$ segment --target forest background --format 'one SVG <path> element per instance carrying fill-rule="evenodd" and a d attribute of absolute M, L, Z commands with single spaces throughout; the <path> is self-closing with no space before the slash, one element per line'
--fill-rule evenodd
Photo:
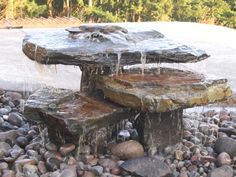
<path fill-rule="evenodd" d="M 0 20 L 3 19 L 31 18 L 36 17 L 61 17 L 65 16 L 70 17 L 72 16 L 78 18 L 83 22 L 125 22 L 130 21 L 130 22 L 153 21 L 186 21 L 220 25 L 229 27 L 236 28 L 236 0 L 0 0 Z"/>

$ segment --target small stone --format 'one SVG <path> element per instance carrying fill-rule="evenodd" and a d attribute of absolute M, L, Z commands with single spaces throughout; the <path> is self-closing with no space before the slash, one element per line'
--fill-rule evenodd
<path fill-rule="evenodd" d="M 4 120 L 1 116 L 0 119 L 0 127 L 4 122 Z"/>
<path fill-rule="evenodd" d="M 5 115 L 9 113 L 9 110 L 5 108 L 0 108 L 0 116 L 1 116 Z"/>
<path fill-rule="evenodd" d="M 33 176 L 33 175 L 38 173 L 38 170 L 37 166 L 29 164 L 25 164 L 23 167 L 23 172 L 26 177 L 29 176 L 29 177 Z"/>
<path fill-rule="evenodd" d="M 8 143 L 4 142 L 0 142 L 0 151 L 4 153 L 7 153 L 11 148 L 11 147 Z"/>
<path fill-rule="evenodd" d="M 8 170 L 4 171 L 4 172 L 2 176 L 3 177 L 15 177 L 15 172 L 11 170 Z"/>
<path fill-rule="evenodd" d="M 76 164 L 76 159 L 74 157 L 70 156 L 67 163 L 68 165 L 72 165 Z"/>
<path fill-rule="evenodd" d="M 94 166 L 91 168 L 91 172 L 92 170 L 96 175 L 100 176 L 103 172 L 103 167 L 101 166 L 96 165 L 98 166 Z"/>
<path fill-rule="evenodd" d="M 111 174 L 115 175 L 119 175 L 121 172 L 120 168 L 116 167 L 111 169 Z"/>
<path fill-rule="evenodd" d="M 95 173 L 89 171 L 85 171 L 82 177 L 96 177 Z"/>
<path fill-rule="evenodd" d="M 233 171 L 232 167 L 228 166 L 229 165 L 226 165 L 222 166 L 211 171 L 210 176 L 211 177 L 233 177 Z"/>
<path fill-rule="evenodd" d="M 6 97 L 9 97 L 12 101 L 19 100 L 19 102 L 22 98 L 22 95 L 20 93 L 16 92 L 6 92 L 5 96 L 6 94 Z"/>
<path fill-rule="evenodd" d="M 21 136 L 16 139 L 16 143 L 22 148 L 25 148 L 29 143 L 27 139 L 28 138 L 26 138 L 22 136 Z"/>
<path fill-rule="evenodd" d="M 232 164 L 231 163 L 231 159 L 229 155 L 230 154 L 225 153 L 227 152 L 223 152 L 219 154 L 217 158 L 217 162 L 219 166 L 228 165 Z"/>
<path fill-rule="evenodd" d="M 95 158 L 94 155 L 84 155 L 82 156 L 81 157 L 82 161 L 86 164 L 90 163 L 91 160 L 92 162 Z"/>
<path fill-rule="evenodd" d="M 216 162 L 216 158 L 211 156 L 202 156 L 201 155 L 200 160 L 202 163 L 211 162 L 209 163 L 213 162 Z"/>
<path fill-rule="evenodd" d="M 8 163 L 4 162 L 1 162 L 0 165 L 0 171 L 3 170 L 8 169 Z"/>
<path fill-rule="evenodd" d="M 60 153 L 64 156 L 65 156 L 71 152 L 75 149 L 75 145 L 73 144 L 66 144 L 62 146 L 61 145 L 59 152 L 60 150 Z"/>
<path fill-rule="evenodd" d="M 123 142 L 116 145 L 112 147 L 111 151 L 113 154 L 121 159 L 130 159 L 138 157 L 140 157 L 144 156 L 144 151 L 143 147 L 139 142 L 132 140 L 124 142 Z"/>
<path fill-rule="evenodd" d="M 48 170 L 53 171 L 54 171 L 60 168 L 60 165 L 61 161 L 56 158 L 52 157 L 51 157 L 47 159 L 46 162 L 46 166 Z"/>
<path fill-rule="evenodd" d="M 15 164 L 22 165 L 28 164 L 32 165 L 36 165 L 37 163 L 38 162 L 34 159 L 19 159 L 21 160 L 17 160 L 16 159 Z"/>
<path fill-rule="evenodd" d="M 45 174 L 47 171 L 46 167 L 45 162 L 41 161 L 39 161 L 38 165 L 38 169 L 41 174 Z"/>
<path fill-rule="evenodd" d="M 48 151 L 57 151 L 57 146 L 53 143 L 47 143 L 45 146 Z"/>
<path fill-rule="evenodd" d="M 13 125 L 19 127 L 22 125 L 23 118 L 18 114 L 16 113 L 10 113 L 8 118 L 8 122 Z"/>
<path fill-rule="evenodd" d="M 77 177 L 76 169 L 74 168 L 75 169 L 71 168 L 66 169 L 62 170 L 62 171 L 59 177 Z"/>
<path fill-rule="evenodd" d="M 175 158 L 178 160 L 183 160 L 183 156 L 184 152 L 180 150 L 176 150 L 175 153 Z"/>
<path fill-rule="evenodd" d="M 102 166 L 104 168 L 112 169 L 118 166 L 117 162 L 114 160 L 106 158 L 102 159 L 100 159 L 98 160 L 98 164 Z"/>

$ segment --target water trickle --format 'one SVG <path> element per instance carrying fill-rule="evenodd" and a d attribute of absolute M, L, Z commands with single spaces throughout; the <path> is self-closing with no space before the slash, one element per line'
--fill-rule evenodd
<path fill-rule="evenodd" d="M 116 71 L 116 76 L 118 76 L 120 70 L 121 58 L 121 52 L 118 52 L 117 54 L 117 58 Z"/>
<path fill-rule="evenodd" d="M 142 76 L 144 76 L 145 67 L 146 63 L 146 53 L 142 52 L 141 53 L 141 64 Z"/>
<path fill-rule="evenodd" d="M 158 57 L 157 68 L 157 74 L 160 75 L 161 73 L 161 66 L 160 57 Z"/>
<path fill-rule="evenodd" d="M 39 46 L 35 45 L 34 57 L 36 60 L 37 55 L 37 51 L 38 47 Z"/>

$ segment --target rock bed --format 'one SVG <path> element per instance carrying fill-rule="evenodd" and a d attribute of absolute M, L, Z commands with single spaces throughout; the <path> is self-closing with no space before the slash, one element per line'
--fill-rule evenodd
<path fill-rule="evenodd" d="M 90 154 L 90 146 L 77 147 L 73 144 L 64 144 L 59 147 L 52 143 L 48 142 L 46 129 L 42 129 L 40 125 L 36 125 L 26 120 L 22 114 L 22 103 L 24 102 L 21 94 L 14 92 L 6 92 L 0 89 L 0 176 L 5 177 L 39 177 L 74 177 L 78 176 L 87 177 L 103 176 L 101 177 L 132 176 L 142 176 L 155 177 L 159 176 L 192 177 L 231 177 L 236 176 L 236 112 L 229 112 L 223 108 L 219 113 L 213 110 L 202 113 L 185 113 L 183 119 L 185 128 L 183 141 L 171 147 L 167 147 L 151 158 L 147 156 L 149 152 L 144 152 L 142 145 L 138 142 L 134 140 L 127 140 L 127 137 L 123 138 L 124 142 L 118 144 L 114 144 L 108 147 L 108 154 L 96 155 Z"/>

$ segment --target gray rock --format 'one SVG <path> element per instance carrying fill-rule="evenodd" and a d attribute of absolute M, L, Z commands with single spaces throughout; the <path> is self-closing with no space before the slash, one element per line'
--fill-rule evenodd
<path fill-rule="evenodd" d="M 0 119 L 0 126 L 4 121 L 4 120 L 1 116 Z"/>
<path fill-rule="evenodd" d="M 57 146 L 53 143 L 47 143 L 45 146 L 48 151 L 57 151 Z"/>
<path fill-rule="evenodd" d="M 218 138 L 215 143 L 215 151 L 218 153 L 224 152 L 228 153 L 231 157 L 234 157 L 236 154 L 236 141 L 230 138 L 226 137 L 220 137 L 222 138 Z"/>
<path fill-rule="evenodd" d="M 23 118 L 17 113 L 10 113 L 8 118 L 8 122 L 12 124 L 13 125 L 20 127 L 22 124 Z"/>
<path fill-rule="evenodd" d="M 27 164 L 23 166 L 23 172 L 25 176 L 26 177 L 33 177 L 34 174 L 34 176 L 37 175 L 38 177 L 37 172 L 38 174 L 38 169 L 36 165 Z"/>
<path fill-rule="evenodd" d="M 25 148 L 29 143 L 26 137 L 21 136 L 16 139 L 16 142 L 21 148 Z"/>
<path fill-rule="evenodd" d="M 233 170 L 231 166 L 225 165 L 219 168 L 217 168 L 211 171 L 213 172 L 210 173 L 210 177 L 233 177 Z"/>
<path fill-rule="evenodd" d="M 171 171 L 169 167 L 163 162 L 158 159 L 146 157 L 142 157 L 140 158 L 136 158 L 125 161 L 120 167 L 124 170 L 138 176 L 144 177 L 148 176 L 149 177 L 164 177 L 168 175 L 171 175 Z"/>
<path fill-rule="evenodd" d="M 9 113 L 9 110 L 5 108 L 0 108 L 0 116 L 5 115 Z"/>
<path fill-rule="evenodd" d="M 0 142 L 0 150 L 5 153 L 7 153 L 11 148 L 11 147 L 8 143 L 4 142 Z"/>
<path fill-rule="evenodd" d="M 47 159 L 46 162 L 46 166 L 48 170 L 53 171 L 54 171 L 60 168 L 60 163 L 61 161 L 53 157 L 51 157 Z"/>
<path fill-rule="evenodd" d="M 77 177 L 76 170 L 73 168 L 70 168 L 66 169 L 62 170 L 62 171 L 59 177 Z"/>
<path fill-rule="evenodd" d="M 229 155 L 230 154 L 225 153 L 227 152 L 223 152 L 219 154 L 217 158 L 217 162 L 219 166 L 228 165 L 232 164 L 231 163 L 231 159 Z"/>
<path fill-rule="evenodd" d="M 93 171 L 96 175 L 100 176 L 103 172 L 103 167 L 101 166 L 97 166 L 99 165 L 91 167 L 91 171 Z"/>

